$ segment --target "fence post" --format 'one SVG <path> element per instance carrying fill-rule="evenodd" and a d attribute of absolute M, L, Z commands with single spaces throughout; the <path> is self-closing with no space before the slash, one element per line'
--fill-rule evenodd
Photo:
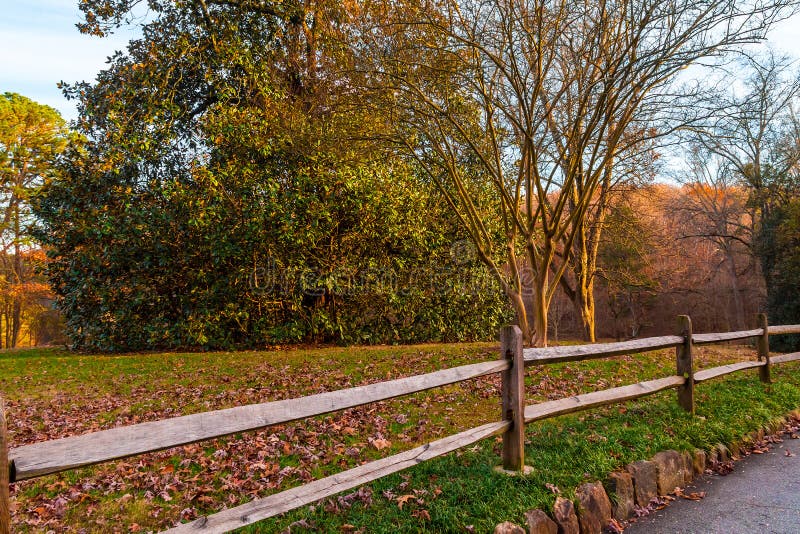
<path fill-rule="evenodd" d="M 692 325 L 690 317 L 686 315 L 682 315 L 678 317 L 678 335 L 684 337 L 684 342 L 676 348 L 677 375 L 682 376 L 686 379 L 684 384 L 680 386 L 677 391 L 679 405 L 685 410 L 695 415 L 694 394 L 693 359 Z"/>
<path fill-rule="evenodd" d="M 5 412 L 5 401 L 0 397 L 0 534 L 11 534 L 10 517 L 10 474 L 8 456 L 7 426 Z"/>
<path fill-rule="evenodd" d="M 504 326 L 501 332 L 501 356 L 509 360 L 510 368 L 501 373 L 501 387 L 503 418 L 511 422 L 511 427 L 503 434 L 502 465 L 503 469 L 510 472 L 524 472 L 524 432 L 525 428 L 524 415 L 524 365 L 522 332 L 517 325 Z"/>
<path fill-rule="evenodd" d="M 757 315 L 758 323 L 758 327 L 764 330 L 758 338 L 757 347 L 758 345 L 758 360 L 762 362 L 762 358 L 766 364 L 759 368 L 759 376 L 761 381 L 765 383 L 771 383 L 771 367 L 769 349 L 768 318 L 767 320 L 767 314 L 761 313 Z"/>

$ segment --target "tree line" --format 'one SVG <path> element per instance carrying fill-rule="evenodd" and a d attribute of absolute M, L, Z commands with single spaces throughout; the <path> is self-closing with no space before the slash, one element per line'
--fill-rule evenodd
<path fill-rule="evenodd" d="M 798 135 L 792 109 L 797 87 L 791 64 L 775 56 L 746 58 L 746 47 L 763 39 L 772 26 L 795 12 L 796 2 L 707 0 L 590 2 L 516 0 L 367 2 L 211 0 L 149 4 L 148 15 L 139 19 L 135 0 L 83 1 L 83 32 L 103 36 L 123 24 L 140 24 L 141 36 L 115 55 L 94 82 L 64 86 L 79 107 L 76 134 L 59 154 L 58 172 L 44 177 L 32 203 L 38 222 L 33 231 L 50 255 L 47 271 L 64 315 L 68 334 L 75 347 L 96 350 L 244 346 L 292 341 L 380 342 L 492 338 L 498 323 L 515 318 L 529 344 L 544 345 L 568 315 L 584 339 L 596 339 L 599 298 L 605 335 L 636 336 L 649 324 L 647 303 L 670 294 L 659 270 L 669 262 L 653 253 L 686 250 L 685 262 L 700 265 L 705 250 L 729 273 L 713 279 L 731 286 L 732 324 L 741 322 L 759 294 L 788 320 L 794 312 L 783 298 L 792 281 Z M 664 196 L 672 207 L 653 205 L 651 183 L 667 158 L 686 162 L 674 178 L 687 185 Z M 726 71 L 749 72 L 738 87 L 725 86 Z M 687 80 L 684 69 L 701 64 L 712 74 Z M 647 218 L 664 222 L 661 234 Z"/>

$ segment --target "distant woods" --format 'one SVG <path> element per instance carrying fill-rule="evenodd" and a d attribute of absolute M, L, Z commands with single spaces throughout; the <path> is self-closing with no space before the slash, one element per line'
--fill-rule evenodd
<path fill-rule="evenodd" d="M 102 36 L 123 24 L 141 24 L 143 36 L 115 55 L 94 82 L 64 87 L 79 106 L 78 133 L 58 159 L 58 173 L 46 176 L 34 199 L 35 233 L 50 257 L 47 271 L 65 319 L 67 333 L 75 348 L 110 351 L 182 347 L 219 348 L 302 342 L 373 343 L 494 338 L 500 323 L 517 321 L 528 344 L 545 345 L 551 337 L 631 337 L 671 330 L 674 314 L 691 314 L 700 329 L 728 329 L 747 323 L 757 308 L 780 305 L 775 288 L 793 276 L 793 186 L 796 182 L 797 124 L 791 112 L 797 86 L 791 63 L 759 57 L 735 70 L 746 90 L 730 93 L 710 85 L 746 45 L 760 41 L 773 24 L 792 13 L 794 3 L 708 0 L 598 2 L 594 3 L 513 1 L 380 2 L 211 0 L 151 4 L 146 18 L 137 17 L 136 1 L 82 1 L 84 32 Z M 714 64 L 706 81 L 687 83 L 680 73 L 698 62 Z M 670 186 L 652 184 L 670 166 L 683 161 Z M 775 109 L 758 104 L 765 91 L 781 101 Z"/>
<path fill-rule="evenodd" d="M 53 295 L 42 272 L 45 261 L 44 253 L 32 241 L 29 227 L 33 222 L 30 201 L 44 181 L 53 178 L 57 158 L 66 145 L 71 134 L 63 120 L 55 110 L 15 93 L 5 93 L 0 96 L 0 347 L 5 348 L 63 341 L 62 328 Z"/>

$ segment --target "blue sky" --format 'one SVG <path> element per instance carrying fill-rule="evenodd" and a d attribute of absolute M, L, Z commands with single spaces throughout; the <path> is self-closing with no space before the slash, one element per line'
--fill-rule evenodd
<path fill-rule="evenodd" d="M 59 81 L 71 82 L 94 79 L 98 71 L 103 68 L 107 58 L 119 49 L 123 49 L 132 33 L 123 33 L 104 39 L 80 34 L 75 25 L 81 20 L 76 0 L 0 0 L 0 92 L 17 92 L 38 102 L 49 105 L 59 110 L 66 119 L 73 119 L 76 115 L 76 110 L 73 102 L 68 102 L 57 87 Z"/>
<path fill-rule="evenodd" d="M 80 34 L 74 25 L 81 20 L 76 0 L 0 0 L 0 92 L 17 92 L 41 103 L 49 105 L 59 110 L 66 119 L 75 119 L 76 113 L 75 104 L 64 99 L 56 85 L 60 81 L 71 82 L 94 79 L 98 71 L 103 68 L 107 57 L 124 47 L 133 34 L 128 31 L 123 31 L 109 38 L 99 38 Z M 800 16 L 796 16 L 779 25 L 770 37 L 770 45 L 800 58 Z"/>

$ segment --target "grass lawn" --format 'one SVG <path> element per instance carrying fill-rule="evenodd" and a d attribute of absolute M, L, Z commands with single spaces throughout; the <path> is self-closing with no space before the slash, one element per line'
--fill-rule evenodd
<path fill-rule="evenodd" d="M 492 471 L 499 462 L 499 437 L 338 496 L 251 527 L 246 532 L 421 532 L 487 532 L 504 519 L 522 523 L 523 512 L 532 507 L 550 508 L 556 487 L 567 496 L 582 481 L 600 479 L 616 468 L 664 449 L 689 450 L 734 441 L 800 406 L 800 376 L 796 362 L 774 367 L 771 389 L 759 383 L 756 369 L 696 386 L 697 415 L 693 417 L 679 410 L 673 390 L 637 401 L 528 425 L 525 460 L 535 469 L 528 478 L 511 478 Z M 13 522 L 17 531 L 147 531 L 167 528 L 179 521 L 237 505 L 500 418 L 499 377 L 493 376 L 312 419 L 18 483 L 12 488 Z M 91 431 L 232 406 L 290 398 L 498 358 L 496 344 L 470 344 L 335 348 L 253 352 L 181 353 L 111 356 L 73 354 L 55 349 L 0 353 L 0 388 L 5 396 L 12 447 Z M 675 371 L 674 349 L 640 355 L 527 369 L 526 382 L 528 404 L 665 376 Z M 755 358 L 755 350 L 745 347 L 696 347 L 695 364 L 701 368 Z"/>

